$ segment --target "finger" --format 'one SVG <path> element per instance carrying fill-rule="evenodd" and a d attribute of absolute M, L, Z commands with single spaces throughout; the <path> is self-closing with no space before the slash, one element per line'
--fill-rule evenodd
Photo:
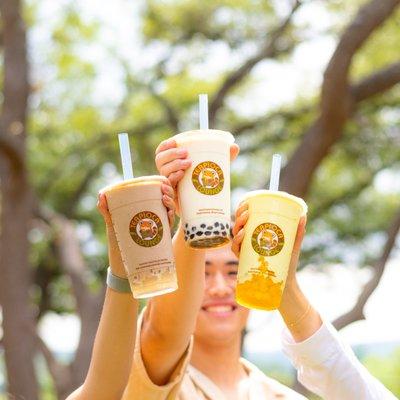
<path fill-rule="evenodd" d="M 173 199 L 175 198 L 175 194 L 174 190 L 170 184 L 163 183 L 161 186 L 161 189 L 163 194 L 168 196 Z"/>
<path fill-rule="evenodd" d="M 239 256 L 241 245 L 243 241 L 245 232 L 244 229 L 242 229 L 233 237 L 232 242 L 232 250 L 235 254 L 235 255 Z"/>
<path fill-rule="evenodd" d="M 174 224 L 175 214 L 173 210 L 169 210 L 167 214 L 168 214 L 168 218 L 170 227 L 172 228 Z"/>
<path fill-rule="evenodd" d="M 237 256 L 235 257 L 239 257 L 239 248 L 237 244 L 236 243 L 232 241 L 231 246 L 231 248 L 232 252 Z"/>
<path fill-rule="evenodd" d="M 191 160 L 185 159 L 186 160 L 177 159 L 175 160 L 170 162 L 162 166 L 160 170 L 161 175 L 163 175 L 167 177 L 174 172 L 178 171 L 179 170 L 185 170 L 190 167 L 191 163 L 192 163 Z"/>
<path fill-rule="evenodd" d="M 112 224 L 111 216 L 109 211 L 106 197 L 104 193 L 100 192 L 99 192 L 98 196 L 97 207 L 99 211 L 106 223 L 107 224 Z"/>
<path fill-rule="evenodd" d="M 172 210 L 175 211 L 175 203 L 172 198 L 166 195 L 163 195 L 162 200 L 164 205 L 168 210 Z"/>
<path fill-rule="evenodd" d="M 236 159 L 240 151 L 240 150 L 239 146 L 235 143 L 231 145 L 230 150 L 230 160 L 233 161 Z"/>
<path fill-rule="evenodd" d="M 168 163 L 176 159 L 183 159 L 187 157 L 188 155 L 188 151 L 184 148 L 170 148 L 170 149 L 162 151 L 157 154 L 156 153 L 155 161 L 157 168 L 160 169 L 163 165 Z"/>
<path fill-rule="evenodd" d="M 235 214 L 235 218 L 238 218 L 244 211 L 248 210 L 248 204 L 247 202 L 244 202 L 240 203 L 237 209 Z"/>
<path fill-rule="evenodd" d="M 232 231 L 233 235 L 239 234 L 238 233 L 244 226 L 248 220 L 249 216 L 249 214 L 248 210 L 245 210 L 236 220 Z"/>
<path fill-rule="evenodd" d="M 296 235 L 295 242 L 293 248 L 293 253 L 300 253 L 300 250 L 301 246 L 305 233 L 305 229 L 307 220 L 307 216 L 302 216 L 300 219 L 297 230 Z"/>
<path fill-rule="evenodd" d="M 175 140 L 170 138 L 161 142 L 156 149 L 155 152 L 156 155 L 160 152 L 176 147 L 177 147 L 177 144 Z"/>
<path fill-rule="evenodd" d="M 168 178 L 172 187 L 175 188 L 179 182 L 183 177 L 185 173 L 185 171 L 181 170 L 174 172 L 169 175 Z"/>
<path fill-rule="evenodd" d="M 97 207 L 101 213 L 107 213 L 108 211 L 108 206 L 106 197 L 104 193 L 100 192 L 99 192 L 98 196 Z"/>

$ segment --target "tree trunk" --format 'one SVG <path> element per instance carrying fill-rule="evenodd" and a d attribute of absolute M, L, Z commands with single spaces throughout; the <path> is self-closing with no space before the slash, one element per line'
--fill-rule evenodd
<path fill-rule="evenodd" d="M 25 28 L 21 16 L 21 5 L 19 0 L 0 0 L 0 7 L 2 22 L 4 57 L 3 107 L 0 124 L 0 185 L 1 195 L 0 280 L 0 299 L 3 315 L 3 341 L 8 381 L 7 389 L 12 398 L 31 400 L 38 399 L 38 388 L 33 364 L 34 352 L 34 339 L 31 333 L 33 322 L 33 314 L 29 304 L 29 291 L 31 284 L 29 261 L 29 244 L 27 235 L 31 216 L 31 194 L 25 167 L 25 131 L 28 95 L 29 91 Z"/>

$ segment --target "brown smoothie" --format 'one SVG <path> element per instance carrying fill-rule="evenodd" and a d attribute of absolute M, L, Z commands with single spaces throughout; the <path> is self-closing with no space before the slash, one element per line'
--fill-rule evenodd
<path fill-rule="evenodd" d="M 108 187 L 104 190 L 121 254 L 134 298 L 145 298 L 171 292 L 177 289 L 177 284 L 174 259 L 172 249 L 171 233 L 168 220 L 167 211 L 162 202 L 161 184 L 166 181 L 163 176 L 146 176 L 125 181 Z"/>

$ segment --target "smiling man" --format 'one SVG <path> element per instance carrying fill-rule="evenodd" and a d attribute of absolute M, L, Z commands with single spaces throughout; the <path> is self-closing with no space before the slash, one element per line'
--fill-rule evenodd
<path fill-rule="evenodd" d="M 139 319 L 132 369 L 122 400 L 162 400 L 166 399 L 195 400 L 199 399 L 222 400 L 304 399 L 306 398 L 265 375 L 253 365 L 240 357 L 241 336 L 247 321 L 249 310 L 237 304 L 234 299 L 239 251 L 244 234 L 244 226 L 248 218 L 248 210 L 243 206 L 237 210 L 232 245 L 206 251 L 189 249 L 185 244 L 183 230 L 180 226 L 174 238 L 174 246 L 179 287 L 176 292 L 151 299 Z M 310 389 L 324 398 L 336 400 L 373 399 L 395 399 L 358 361 L 349 347 L 342 343 L 333 327 L 328 323 L 324 323 L 301 290 L 296 279 L 296 270 L 306 222 L 303 218 L 299 224 L 285 289 L 279 311 L 287 327 L 283 337 L 284 349 L 298 370 L 299 380 Z M 160 174 L 169 178 L 174 189 L 191 163 L 185 150 L 177 147 L 173 139 L 160 143 L 156 153 L 156 163 Z M 236 157 L 239 149 L 234 145 L 231 149 L 231 159 Z"/>

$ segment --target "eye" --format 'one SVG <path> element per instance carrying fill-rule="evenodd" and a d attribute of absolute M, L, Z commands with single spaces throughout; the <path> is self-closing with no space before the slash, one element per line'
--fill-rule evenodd
<path fill-rule="evenodd" d="M 228 274 L 230 276 L 237 276 L 237 270 L 231 270 L 233 271 L 229 271 Z"/>

